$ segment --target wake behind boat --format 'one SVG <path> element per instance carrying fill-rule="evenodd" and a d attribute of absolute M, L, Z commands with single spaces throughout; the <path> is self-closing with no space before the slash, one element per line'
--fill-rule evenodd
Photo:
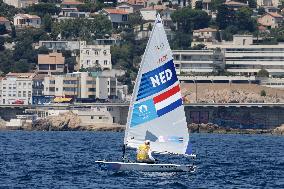
<path fill-rule="evenodd" d="M 191 153 L 191 151 L 186 120 L 179 83 L 176 73 L 172 54 L 160 16 L 158 15 L 143 56 L 130 103 L 125 133 L 124 144 L 127 147 L 136 149 L 147 140 L 151 141 L 151 148 L 153 152 L 171 155 L 173 154 L 194 157 Z M 100 167 L 108 170 L 119 171 L 138 171 L 161 172 L 193 172 L 197 168 L 193 165 L 163 164 L 131 163 L 133 162 L 118 162 L 96 161 Z"/>

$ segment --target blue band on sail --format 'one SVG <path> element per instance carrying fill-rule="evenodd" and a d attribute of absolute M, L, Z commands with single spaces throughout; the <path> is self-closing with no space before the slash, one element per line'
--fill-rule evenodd
<path fill-rule="evenodd" d="M 152 120 L 158 117 L 155 106 L 153 100 L 154 99 L 150 99 L 140 103 L 134 104 L 134 107 L 131 122 L 130 127 L 133 127 L 138 125 Z"/>
<path fill-rule="evenodd" d="M 137 100 L 139 100 L 159 92 L 167 88 L 173 84 L 177 81 L 178 81 L 173 60 L 169 61 L 163 65 L 153 70 L 146 73 L 142 74 L 141 82 L 139 88 L 138 94 L 137 96 Z"/>
<path fill-rule="evenodd" d="M 159 117 L 173 110 L 182 105 L 182 99 L 180 99 L 171 104 L 157 111 L 157 113 Z"/>

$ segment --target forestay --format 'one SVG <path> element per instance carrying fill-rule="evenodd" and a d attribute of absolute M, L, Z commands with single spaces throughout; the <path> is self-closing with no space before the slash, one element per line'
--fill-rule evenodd
<path fill-rule="evenodd" d="M 188 133 L 181 93 L 178 79 L 176 73 L 172 54 L 161 19 L 158 15 L 145 51 L 142 60 L 136 81 L 130 106 L 128 116 L 124 143 L 130 147 L 136 148 L 146 140 L 151 140 L 151 148 L 153 151 L 179 154 L 184 154 L 186 150 L 188 142 Z"/>

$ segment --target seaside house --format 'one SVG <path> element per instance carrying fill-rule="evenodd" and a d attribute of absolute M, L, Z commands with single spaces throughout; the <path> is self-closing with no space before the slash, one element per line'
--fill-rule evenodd
<path fill-rule="evenodd" d="M 40 28 L 41 23 L 41 19 L 40 17 L 36 15 L 24 14 L 18 14 L 14 16 L 14 25 L 19 28 L 29 27 Z"/>
<path fill-rule="evenodd" d="M 37 69 L 38 73 L 43 74 L 60 74 L 64 73 L 64 63 L 65 59 L 62 55 L 62 53 L 50 53 L 48 54 L 39 54 L 38 57 L 38 65 Z"/>
<path fill-rule="evenodd" d="M 4 105 L 7 104 L 30 104 L 32 99 L 32 91 L 33 93 L 32 86 L 32 80 L 35 75 L 34 73 L 13 73 L 9 72 L 4 78 L 2 78 L 0 87 L 1 93 L 0 100 L 0 104 Z"/>
<path fill-rule="evenodd" d="M 202 28 L 204 29 L 194 30 L 193 33 L 193 41 L 196 42 L 210 42 L 215 41 L 217 32 L 217 29 L 211 28 Z"/>
<path fill-rule="evenodd" d="M 0 25 L 5 25 L 6 29 L 7 30 L 11 30 L 11 26 L 10 22 L 7 18 L 3 17 L 0 17 Z"/>
<path fill-rule="evenodd" d="M 100 12 L 108 17 L 109 20 L 111 21 L 114 28 L 119 28 L 119 27 L 127 25 L 128 19 L 128 17 L 129 13 L 127 11 L 119 9 L 110 8 L 106 8 L 100 11 Z"/>
<path fill-rule="evenodd" d="M 102 70 L 111 70 L 112 68 L 111 60 L 110 45 L 86 45 L 86 42 L 82 41 L 81 40 L 80 49 L 80 59 L 79 64 L 80 68 L 98 68 Z"/>
<path fill-rule="evenodd" d="M 277 28 L 281 25 L 282 25 L 283 20 L 283 16 L 277 13 L 273 13 L 269 12 L 270 13 L 267 13 L 258 18 L 257 22 L 261 25 L 267 27 L 268 29 L 273 28 Z"/>

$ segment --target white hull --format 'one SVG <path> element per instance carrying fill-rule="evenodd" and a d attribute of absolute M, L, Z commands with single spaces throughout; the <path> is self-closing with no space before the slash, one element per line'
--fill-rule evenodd
<path fill-rule="evenodd" d="M 132 171 L 151 172 L 194 172 L 196 168 L 196 166 L 192 165 L 188 165 L 168 164 L 156 164 L 138 163 L 134 163 L 116 162 L 96 161 L 102 169 L 112 171 Z"/>

